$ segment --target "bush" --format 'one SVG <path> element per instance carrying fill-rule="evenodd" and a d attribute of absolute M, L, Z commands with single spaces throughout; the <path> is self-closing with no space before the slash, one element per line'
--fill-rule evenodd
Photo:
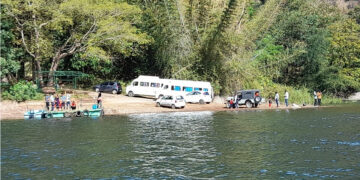
<path fill-rule="evenodd" d="M 42 94 L 37 92 L 37 89 L 35 85 L 34 85 L 30 82 L 21 81 L 16 84 L 10 87 L 9 90 L 5 91 L 2 93 L 2 97 L 3 99 L 12 100 L 19 102 L 22 102 L 28 100 L 39 100 L 43 98 L 43 96 Z"/>

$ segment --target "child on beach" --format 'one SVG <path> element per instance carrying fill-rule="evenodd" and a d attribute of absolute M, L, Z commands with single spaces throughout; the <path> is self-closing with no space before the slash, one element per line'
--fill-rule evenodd
<path fill-rule="evenodd" d="M 269 108 L 271 108 L 272 102 L 272 98 L 270 96 L 268 103 L 269 101 Z"/>
<path fill-rule="evenodd" d="M 73 100 L 71 104 L 71 108 L 72 110 L 76 110 L 76 104 L 74 100 Z"/>
<path fill-rule="evenodd" d="M 229 103 L 230 103 L 230 104 L 229 108 L 233 108 L 234 107 L 234 103 L 232 98 Z"/>

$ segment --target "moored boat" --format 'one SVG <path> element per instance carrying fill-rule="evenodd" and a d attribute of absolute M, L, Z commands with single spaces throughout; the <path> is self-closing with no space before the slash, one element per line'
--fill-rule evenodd
<path fill-rule="evenodd" d="M 86 110 L 88 109 L 83 110 L 65 111 L 53 111 L 35 110 L 31 110 L 24 113 L 24 118 L 27 119 L 33 119 L 52 118 L 60 118 L 79 117 L 100 117 L 104 115 L 104 110 L 99 108 L 100 109 L 96 109 Z"/>

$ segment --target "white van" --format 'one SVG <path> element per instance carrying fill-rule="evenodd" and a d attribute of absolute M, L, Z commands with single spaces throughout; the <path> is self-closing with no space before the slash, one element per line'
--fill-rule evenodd
<path fill-rule="evenodd" d="M 132 81 L 130 85 L 126 87 L 126 94 L 130 97 L 132 97 L 136 95 L 141 96 L 155 96 L 157 90 L 161 88 L 162 84 L 162 80 L 159 77 L 155 76 L 148 76 L 140 75 L 140 76 Z"/>
<path fill-rule="evenodd" d="M 162 87 L 156 91 L 155 99 L 156 98 L 158 98 L 162 96 L 171 94 L 176 95 L 180 95 L 184 97 L 189 93 L 195 91 L 202 92 L 200 93 L 207 92 L 211 95 L 211 99 L 213 99 L 214 95 L 213 89 L 211 86 L 210 82 L 199 81 L 181 80 L 168 79 L 164 79 L 162 82 Z"/>
<path fill-rule="evenodd" d="M 161 79 L 156 76 L 147 76 L 141 75 L 132 81 L 130 85 L 126 87 L 126 94 L 130 97 L 137 95 L 140 96 L 151 96 L 157 98 L 161 96 L 168 95 L 180 95 L 184 97 L 187 94 L 194 91 L 204 92 L 208 92 L 211 96 L 212 100 L 214 96 L 213 88 L 211 86 L 210 82 L 198 81 L 183 80 L 167 79 Z"/>

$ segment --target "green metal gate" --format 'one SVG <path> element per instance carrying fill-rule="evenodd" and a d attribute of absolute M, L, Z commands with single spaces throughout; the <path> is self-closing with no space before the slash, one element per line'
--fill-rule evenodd
<path fill-rule="evenodd" d="M 36 83 L 39 89 L 41 88 L 41 84 L 39 79 L 37 78 L 39 77 L 38 74 L 42 74 L 44 84 L 48 82 L 51 78 L 53 82 L 53 84 L 56 90 L 58 89 L 58 85 L 59 81 L 64 82 L 72 82 L 74 90 L 75 89 L 77 88 L 77 82 L 79 78 L 88 76 L 87 75 L 87 74 L 77 71 L 52 71 L 54 72 L 48 71 L 36 71 L 37 76 L 36 77 Z M 50 74 L 51 72 L 52 74 L 52 75 Z"/>

